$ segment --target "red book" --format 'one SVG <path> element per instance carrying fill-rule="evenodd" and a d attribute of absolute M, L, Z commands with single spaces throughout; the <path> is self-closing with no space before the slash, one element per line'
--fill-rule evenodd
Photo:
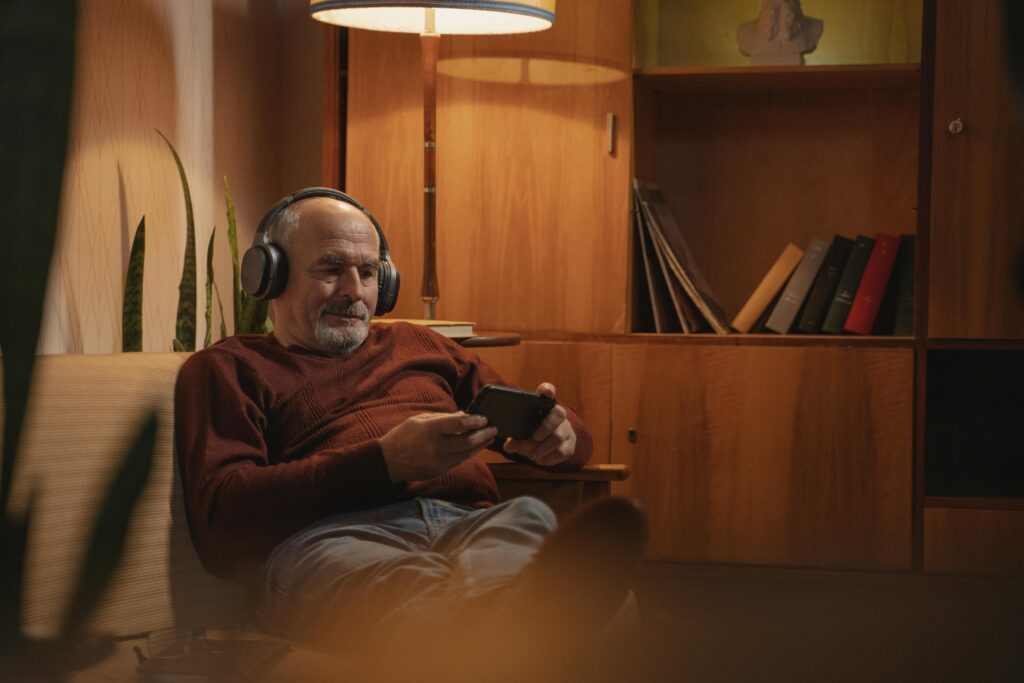
<path fill-rule="evenodd" d="M 894 265 L 899 245 L 899 237 L 891 235 L 878 233 L 871 253 L 865 268 L 850 311 L 843 328 L 847 332 L 867 335 L 871 333 L 881 303 Z"/>

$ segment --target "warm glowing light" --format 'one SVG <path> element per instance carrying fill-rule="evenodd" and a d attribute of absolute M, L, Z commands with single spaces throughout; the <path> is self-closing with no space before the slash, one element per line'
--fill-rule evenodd
<path fill-rule="evenodd" d="M 548 29 L 555 21 L 555 0 L 425 0 L 413 1 L 391 0 L 310 0 L 310 15 L 322 22 L 355 28 L 395 32 L 453 34 L 498 34 L 532 32 Z M 428 18 L 428 12 L 433 12 L 433 30 L 431 31 Z"/>

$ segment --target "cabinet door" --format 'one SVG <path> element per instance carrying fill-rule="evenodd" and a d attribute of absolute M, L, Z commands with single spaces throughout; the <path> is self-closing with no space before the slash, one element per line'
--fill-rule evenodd
<path fill-rule="evenodd" d="M 480 329 L 541 330 L 608 333 L 625 331 L 632 109 L 632 3 L 627 0 L 559 0 L 554 28 L 533 34 L 501 36 L 442 36 L 437 86 L 437 215 L 439 288 L 438 317 L 474 320 Z M 379 215 L 405 283 L 395 315 L 422 318 L 419 288 L 422 270 L 422 86 L 417 38 L 352 30 L 350 38 L 347 174 L 349 189 Z M 612 149 L 609 153 L 608 114 L 616 115 Z"/>
<path fill-rule="evenodd" d="M 651 517 L 650 559 L 900 570 L 911 568 L 913 355 L 910 349 L 826 348 L 757 346 L 632 344 L 615 347 L 613 354 L 612 461 L 631 464 L 633 472 L 619 492 L 640 498 Z"/>
<path fill-rule="evenodd" d="M 1017 285 L 1016 272 L 1024 253 L 1024 101 L 1013 92 L 1008 73 L 1002 6 L 1000 0 L 945 0 L 937 3 L 931 233 L 929 287 L 929 335 L 937 338 L 1024 338 L 1024 292 Z"/>

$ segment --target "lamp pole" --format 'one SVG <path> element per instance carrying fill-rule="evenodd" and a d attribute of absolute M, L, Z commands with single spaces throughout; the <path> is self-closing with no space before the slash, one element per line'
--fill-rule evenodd
<path fill-rule="evenodd" d="M 439 297 L 436 257 L 437 244 L 436 229 L 436 87 L 437 65 L 440 37 L 435 28 L 434 9 L 429 7 L 425 12 L 425 30 L 420 35 L 420 39 L 424 85 L 423 117 L 424 155 L 424 255 L 421 297 L 424 304 L 424 319 L 436 320 L 436 303 Z"/>

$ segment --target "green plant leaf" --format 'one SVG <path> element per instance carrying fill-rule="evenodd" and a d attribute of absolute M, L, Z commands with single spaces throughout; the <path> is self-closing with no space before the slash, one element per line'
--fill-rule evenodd
<path fill-rule="evenodd" d="M 240 329 L 236 329 L 236 333 L 257 333 L 264 332 L 268 320 L 268 301 L 254 299 L 244 292 L 242 294 L 242 310 L 240 318 Z"/>
<path fill-rule="evenodd" d="M 143 335 L 142 324 L 143 289 L 144 260 L 145 252 L 145 216 L 142 216 L 133 239 L 125 283 L 122 316 L 122 351 L 127 352 L 138 352 L 142 350 L 142 339 Z"/>
<path fill-rule="evenodd" d="M 228 238 L 232 261 L 233 307 L 233 321 L 235 332 L 240 333 L 240 316 L 242 308 L 242 299 L 243 294 L 240 284 L 240 265 L 237 238 L 237 231 L 235 211 L 227 176 L 224 176 L 223 182 L 225 199 L 227 208 Z"/>
<path fill-rule="evenodd" d="M 59 222 L 58 208 L 68 137 L 68 127 L 72 93 L 75 44 L 76 2 L 69 0 L 41 3 L 34 0 L 7 0 L 0 4 L 0 118 L 3 122 L 0 138 L 0 201 L 4 214 L 3 247 L 0 251 L 0 344 L 2 350 L 4 419 L 0 477 L 0 515 L 6 511 L 35 363 L 48 275 Z"/>
<path fill-rule="evenodd" d="M 212 305 L 214 278 L 213 264 L 214 248 L 214 239 L 217 227 L 213 227 L 208 246 L 206 264 L 205 303 L 205 321 L 206 327 L 204 339 L 204 348 L 209 346 L 212 340 Z"/>
<path fill-rule="evenodd" d="M 228 236 L 232 258 L 233 272 L 233 296 L 234 330 L 235 334 L 266 332 L 273 329 L 268 316 L 269 306 L 267 301 L 256 300 L 251 297 L 241 288 L 240 279 L 240 264 L 237 237 L 237 229 L 234 204 L 231 195 L 227 177 L 224 176 L 224 193 L 227 206 Z"/>
<path fill-rule="evenodd" d="M 122 553 L 127 532 L 136 503 L 145 485 L 150 473 L 158 423 L 157 415 L 155 410 L 148 415 L 137 433 L 108 489 L 91 533 L 84 561 L 77 578 L 61 629 L 61 641 L 70 644 L 82 629 L 114 572 Z"/>
<path fill-rule="evenodd" d="M 155 131 L 164 139 L 172 154 L 178 169 L 185 201 L 187 230 L 184 261 L 182 275 L 179 287 L 179 299 L 176 323 L 176 337 L 184 351 L 194 351 L 196 340 L 196 301 L 197 285 L 195 231 L 193 208 L 186 174 L 180 157 L 173 145 L 161 131 Z"/>
<path fill-rule="evenodd" d="M 188 350 L 185 346 L 179 339 L 176 338 L 172 340 L 172 345 L 171 350 L 175 352 L 187 352 Z"/>
<path fill-rule="evenodd" d="M 224 309 L 218 285 L 214 280 L 214 289 L 219 310 L 220 318 L 220 339 L 222 340 L 227 337 L 227 332 L 226 319 L 224 315 Z"/>

